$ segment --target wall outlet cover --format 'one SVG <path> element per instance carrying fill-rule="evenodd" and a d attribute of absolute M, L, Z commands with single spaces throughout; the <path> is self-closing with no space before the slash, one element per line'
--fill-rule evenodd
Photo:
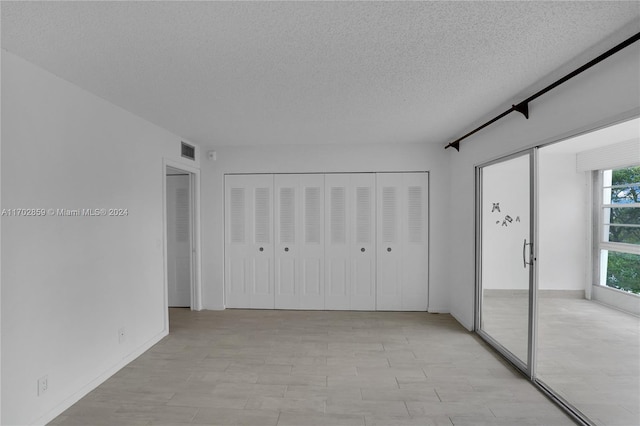
<path fill-rule="evenodd" d="M 46 375 L 38 379 L 38 393 L 37 391 L 38 396 L 40 396 L 48 390 L 48 376 Z"/>

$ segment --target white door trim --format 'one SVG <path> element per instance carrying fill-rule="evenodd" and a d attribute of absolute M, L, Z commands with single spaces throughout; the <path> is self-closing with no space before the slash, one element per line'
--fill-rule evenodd
<path fill-rule="evenodd" d="M 167 237 L 167 198 L 166 193 L 167 189 L 166 180 L 167 168 L 170 167 L 184 172 L 189 175 L 191 195 L 190 199 L 191 226 L 192 255 L 191 270 L 191 309 L 198 311 L 202 309 L 201 272 L 201 240 L 200 231 L 201 227 L 200 206 L 200 169 L 169 159 L 163 157 L 162 174 L 162 202 L 163 246 L 164 298 L 164 326 L 166 331 L 169 331 L 168 305 L 168 270 Z"/>

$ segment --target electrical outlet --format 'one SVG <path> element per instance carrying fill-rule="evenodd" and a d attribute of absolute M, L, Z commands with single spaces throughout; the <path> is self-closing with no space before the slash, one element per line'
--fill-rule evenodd
<path fill-rule="evenodd" d="M 119 343 L 123 343 L 125 340 L 126 335 L 125 334 L 125 329 L 124 327 L 120 327 L 118 331 L 118 335 Z"/>
<path fill-rule="evenodd" d="M 38 396 L 40 396 L 48 390 L 48 376 L 46 375 L 38 379 Z"/>

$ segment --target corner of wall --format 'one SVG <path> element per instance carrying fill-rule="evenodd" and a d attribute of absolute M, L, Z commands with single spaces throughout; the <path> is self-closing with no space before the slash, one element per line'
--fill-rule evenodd
<path fill-rule="evenodd" d="M 451 312 L 452 317 L 457 320 L 460 324 L 470 332 L 474 331 L 474 328 L 473 321 L 469 322 L 467 319 L 463 319 L 460 315 L 454 312 Z"/>
<path fill-rule="evenodd" d="M 1 387 L 2 379 L 2 332 L 1 334 L 2 326 L 2 305 L 1 301 L 2 299 L 1 295 L 2 291 L 2 244 L 1 245 L 2 237 L 2 215 L 0 215 L 0 424 L 2 424 L 2 385 Z M 0 134 L 0 209 L 2 208 L 2 181 L 1 174 L 2 138 Z M 2 69 L 2 52 L 0 52 L 0 69 Z M 2 93 L 2 89 L 1 78 L 0 81 L 0 93 Z M 1 107 L 1 101 L 0 104 L 0 117 L 2 116 Z M 1 135 L 1 120 L 0 118 L 0 133 Z M 0 15 L 1 17 L 1 10 Z"/>

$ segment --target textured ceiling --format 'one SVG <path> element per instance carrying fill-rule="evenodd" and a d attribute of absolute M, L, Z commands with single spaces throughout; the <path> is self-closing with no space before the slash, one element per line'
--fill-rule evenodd
<path fill-rule="evenodd" d="M 469 125 L 509 102 L 521 91 L 640 17 L 640 2 L 626 2 L 67 2 L 2 2 L 2 47 L 93 93 L 191 141 L 204 146 L 315 143 L 448 142 Z"/>

